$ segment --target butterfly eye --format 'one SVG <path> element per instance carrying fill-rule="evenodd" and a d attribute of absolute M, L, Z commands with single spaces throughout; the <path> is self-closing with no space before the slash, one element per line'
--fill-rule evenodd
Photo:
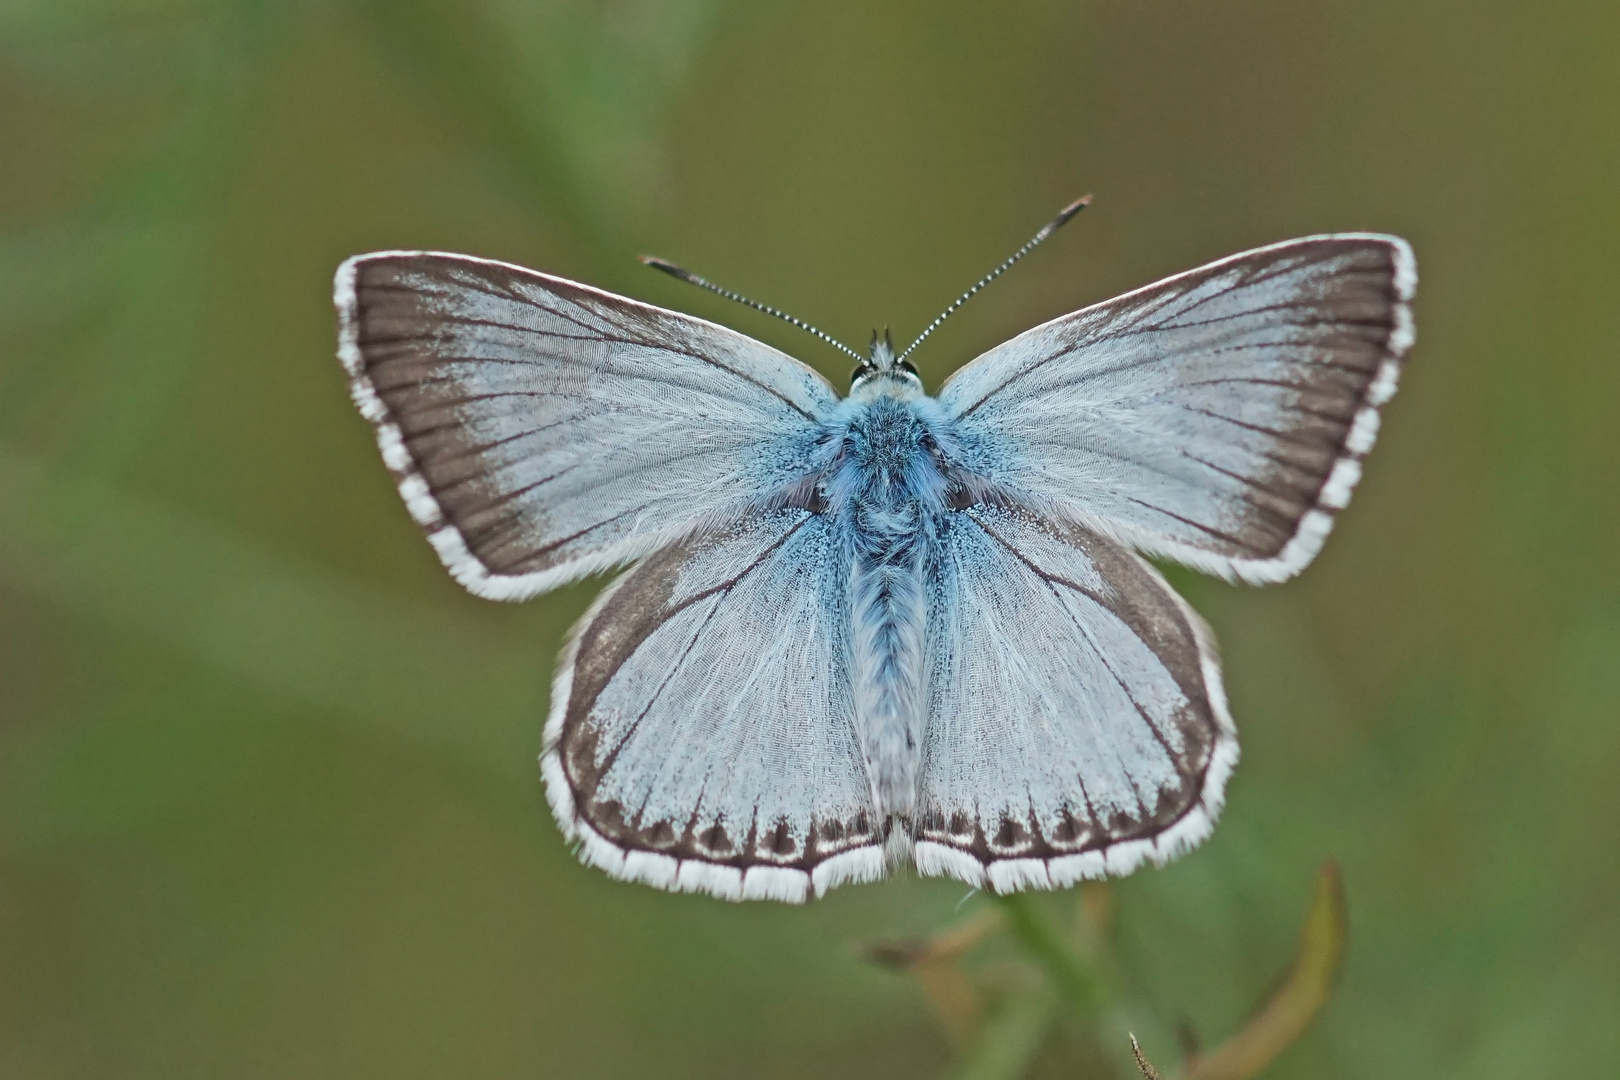
<path fill-rule="evenodd" d="M 919 439 L 919 445 L 925 450 L 931 454 L 935 454 L 939 451 L 937 441 L 931 432 L 924 431 Z"/>

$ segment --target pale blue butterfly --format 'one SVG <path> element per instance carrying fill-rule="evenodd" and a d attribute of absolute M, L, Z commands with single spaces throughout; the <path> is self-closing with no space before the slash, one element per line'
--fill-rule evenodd
<path fill-rule="evenodd" d="M 480 596 L 515 601 L 629 563 L 574 629 L 557 668 L 541 763 L 551 808 L 585 860 L 619 878 L 734 899 L 802 900 L 902 864 L 997 891 L 1058 887 L 1173 858 L 1210 834 L 1238 749 L 1208 628 L 1136 551 L 1256 584 L 1291 578 L 1314 557 L 1356 483 L 1412 339 L 1413 254 L 1397 237 L 1343 233 L 1288 241 L 1230 257 L 1038 326 L 972 361 L 929 397 L 908 360 L 876 335 L 845 399 L 811 368 L 730 329 L 515 266 L 453 254 L 384 251 L 347 260 L 336 274 L 341 358 L 409 510 L 455 579 Z M 1081 199 L 946 311 L 945 316 L 1079 210 Z M 645 261 L 691 281 L 721 290 L 660 260 Z"/>

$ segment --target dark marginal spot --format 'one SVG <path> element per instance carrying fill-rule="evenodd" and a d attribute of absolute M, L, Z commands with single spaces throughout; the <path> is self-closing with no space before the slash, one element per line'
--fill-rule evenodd
<path fill-rule="evenodd" d="M 1116 808 L 1108 815 L 1108 830 L 1115 838 L 1122 838 L 1135 835 L 1141 823 L 1136 817 Z"/>
<path fill-rule="evenodd" d="M 846 831 L 844 824 L 837 820 L 829 820 L 821 825 L 820 834 L 823 840 L 836 843 L 844 838 Z"/>
<path fill-rule="evenodd" d="M 649 844 L 660 847 L 667 846 L 673 843 L 676 839 L 675 832 L 670 822 L 666 820 L 660 820 L 644 832 L 644 837 Z"/>
<path fill-rule="evenodd" d="M 781 820 L 776 826 L 769 838 L 769 850 L 779 856 L 787 856 L 793 854 L 797 848 L 797 844 L 792 835 L 787 820 Z"/>
<path fill-rule="evenodd" d="M 717 823 L 700 834 L 699 841 L 709 850 L 723 853 L 732 850 L 732 841 L 723 826 Z"/>
<path fill-rule="evenodd" d="M 953 836 L 964 837 L 971 837 L 974 832 L 974 823 L 965 812 L 958 811 L 950 818 L 949 831 Z"/>
<path fill-rule="evenodd" d="M 1165 828 L 1186 813 L 1188 809 L 1198 801 L 1199 788 L 1184 782 L 1178 786 L 1161 788 L 1156 794 L 1154 807 L 1148 819 L 1148 823 L 1158 829 Z"/>
<path fill-rule="evenodd" d="M 1053 831 L 1053 840 L 1065 843 L 1071 843 L 1078 839 L 1082 833 L 1081 827 L 1075 820 L 1072 815 L 1065 811 L 1061 820 Z"/>
<path fill-rule="evenodd" d="M 593 801 L 589 815 L 601 831 L 616 835 L 626 830 L 626 825 L 623 804 L 616 800 Z"/>
<path fill-rule="evenodd" d="M 1010 818 L 1003 818 L 996 834 L 994 843 L 999 847 L 1009 848 L 1022 842 L 1028 835 L 1027 830 L 1022 824 Z"/>

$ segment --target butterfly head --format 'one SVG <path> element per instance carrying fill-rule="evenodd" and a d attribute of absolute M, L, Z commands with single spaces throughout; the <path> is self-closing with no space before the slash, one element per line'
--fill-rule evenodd
<path fill-rule="evenodd" d="M 886 327 L 880 334 L 874 329 L 868 359 L 862 361 L 852 374 L 851 392 L 874 378 L 894 379 L 921 388 L 921 379 L 915 368 L 906 360 L 897 360 L 889 331 Z"/>

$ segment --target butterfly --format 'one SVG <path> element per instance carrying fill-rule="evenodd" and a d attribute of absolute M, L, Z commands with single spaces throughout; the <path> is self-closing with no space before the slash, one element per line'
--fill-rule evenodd
<path fill-rule="evenodd" d="M 517 266 L 458 254 L 395 250 L 352 257 L 336 273 L 340 358 L 407 508 L 454 579 L 482 598 L 522 600 L 599 572 L 625 567 L 573 629 L 557 665 L 540 764 L 551 809 L 583 860 L 617 878 L 730 899 L 806 900 L 904 865 L 997 892 L 1058 887 L 1168 861 L 1210 834 L 1239 751 L 1211 631 L 1143 556 L 1258 585 L 1292 578 L 1314 558 L 1356 484 L 1413 339 L 1414 256 L 1405 240 L 1367 232 L 1311 236 L 1246 251 L 1044 323 L 977 357 L 929 396 L 908 356 L 953 310 L 1080 210 L 1080 199 L 960 298 L 904 352 L 878 334 L 863 356 L 807 325 L 655 258 L 648 264 L 796 323 L 858 360 L 847 397 L 811 368 L 732 329 Z"/>

